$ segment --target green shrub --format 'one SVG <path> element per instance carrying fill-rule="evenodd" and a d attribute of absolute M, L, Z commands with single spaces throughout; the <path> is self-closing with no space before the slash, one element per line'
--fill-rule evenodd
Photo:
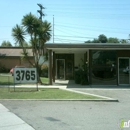
<path fill-rule="evenodd" d="M 78 71 L 75 71 L 75 82 L 76 84 L 80 84 L 81 83 L 81 79 L 80 75 L 81 77 L 80 70 L 76 70 Z"/>
<path fill-rule="evenodd" d="M 85 62 L 81 59 L 83 63 L 83 64 L 81 68 L 79 64 L 79 68 L 76 72 L 75 70 L 75 83 L 83 85 L 88 85 L 89 84 L 88 77 L 88 63 L 84 63 Z"/>
<path fill-rule="evenodd" d="M 41 66 L 40 75 L 42 77 L 48 77 L 48 66 L 44 64 Z"/>
<path fill-rule="evenodd" d="M 85 85 L 89 84 L 88 81 L 88 76 L 87 71 L 81 71 L 81 85 Z"/>
<path fill-rule="evenodd" d="M 9 69 L 4 66 L 0 65 L 0 73 L 9 73 L 9 70 L 11 69 Z"/>
<path fill-rule="evenodd" d="M 80 70 L 75 71 L 75 83 L 78 84 L 85 85 L 89 84 L 88 81 L 88 75 L 87 71 L 79 69 Z"/>

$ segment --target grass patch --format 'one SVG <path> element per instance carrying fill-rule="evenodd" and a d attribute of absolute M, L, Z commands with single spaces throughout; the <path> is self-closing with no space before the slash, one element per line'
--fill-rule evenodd
<path fill-rule="evenodd" d="M 101 98 L 94 96 L 80 94 L 72 92 L 66 91 L 67 90 L 55 89 L 41 89 L 40 87 L 39 91 L 36 91 L 36 88 L 15 88 L 15 93 L 13 89 L 14 88 L 10 88 L 10 91 L 8 91 L 8 88 L 0 88 L 0 99 L 101 99 Z"/>
<path fill-rule="evenodd" d="M 49 78 L 41 77 L 40 78 L 43 84 L 48 84 L 49 82 Z"/>
<path fill-rule="evenodd" d="M 6 75 L 8 76 L 5 75 L 7 74 L 2 74 L 4 75 L 0 75 L 0 85 L 13 85 L 14 83 L 14 79 L 13 78 L 15 77 L 11 76 Z M 48 84 L 49 80 L 48 78 L 42 77 L 41 76 L 41 80 L 43 84 Z"/>
<path fill-rule="evenodd" d="M 5 85 L 14 84 L 13 76 L 2 76 L 1 74 L 0 79 L 0 85 Z"/>

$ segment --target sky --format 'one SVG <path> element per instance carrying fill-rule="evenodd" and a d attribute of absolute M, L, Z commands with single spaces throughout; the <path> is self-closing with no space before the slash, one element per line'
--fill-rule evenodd
<path fill-rule="evenodd" d="M 36 11 L 39 10 L 39 6 L 36 4 L 38 3 L 42 4 L 45 8 L 42 12 L 46 15 L 43 17 L 43 21 L 46 20 L 51 23 L 52 27 L 52 37 L 50 41 L 47 42 L 52 43 L 53 43 L 53 31 L 54 33 L 54 43 L 83 43 L 88 40 L 93 40 L 94 38 L 98 38 L 99 35 L 102 34 L 106 35 L 108 38 L 111 37 L 115 37 L 119 39 L 129 39 L 130 37 L 130 0 L 20 0 L 0 0 L 0 46 L 3 41 L 10 41 L 12 45 L 15 45 L 15 42 L 12 36 L 12 28 L 17 24 L 21 25 L 21 21 L 23 17 L 24 16 L 30 12 L 38 17 L 39 17 L 39 13 Z M 28 43 L 29 38 L 28 35 L 26 39 Z M 53 15 L 54 17 L 54 23 L 53 20 Z M 54 27 L 54 32 L 53 29 L 53 25 Z"/>

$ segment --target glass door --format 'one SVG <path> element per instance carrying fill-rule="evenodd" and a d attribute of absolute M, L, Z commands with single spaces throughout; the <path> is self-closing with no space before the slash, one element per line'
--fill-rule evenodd
<path fill-rule="evenodd" d="M 57 79 L 65 79 L 65 59 L 57 59 L 56 62 L 56 75 Z"/>
<path fill-rule="evenodd" d="M 118 69 L 119 72 L 118 73 L 118 78 L 119 84 L 130 84 L 130 74 L 129 70 L 130 62 L 130 58 L 119 58 L 118 61 L 118 66 L 119 64 Z"/>

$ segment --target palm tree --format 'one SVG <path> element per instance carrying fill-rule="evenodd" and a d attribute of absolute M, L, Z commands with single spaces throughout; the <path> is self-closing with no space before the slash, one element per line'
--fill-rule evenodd
<path fill-rule="evenodd" d="M 38 54 L 42 55 L 44 54 L 42 50 L 44 50 L 44 45 L 49 39 L 50 41 L 51 35 L 51 24 L 46 21 L 43 22 L 35 16 L 30 13 L 26 15 L 25 15 L 22 20 L 22 23 L 25 28 L 25 29 L 30 36 L 31 38 L 31 43 L 33 51 L 33 53 L 36 57 L 37 50 L 39 52 Z M 37 60 L 39 59 L 35 57 Z"/>
<path fill-rule="evenodd" d="M 39 37 L 39 48 L 44 48 L 44 47 L 44 44 L 51 39 L 51 25 L 48 21 L 44 21 L 42 24 L 42 25 L 38 33 Z M 41 50 L 41 55 L 45 54 L 44 53 L 44 49 L 43 50 L 42 52 Z"/>
<path fill-rule="evenodd" d="M 30 34 L 31 37 L 31 39 L 34 32 L 33 28 L 34 29 L 35 20 L 37 19 L 33 14 L 29 13 L 30 14 L 25 15 L 22 20 L 22 24 L 25 28 L 27 33 Z"/>
<path fill-rule="evenodd" d="M 23 58 L 24 58 L 28 60 L 31 65 L 33 63 L 29 60 L 28 55 L 28 53 L 25 46 L 24 45 L 25 41 L 25 37 L 26 33 L 23 27 L 22 27 L 17 24 L 16 25 L 12 30 L 12 35 L 17 45 L 18 43 L 20 47 L 21 46 L 23 49 L 23 54 L 22 52 Z"/>
<path fill-rule="evenodd" d="M 22 20 L 22 24 L 25 30 L 24 32 L 23 30 L 24 33 L 21 33 L 21 38 L 22 36 L 21 40 L 23 37 L 23 41 L 18 42 L 23 44 L 25 32 L 30 35 L 30 40 L 33 54 L 35 62 L 35 68 L 36 66 L 38 73 L 39 71 L 39 60 L 42 55 L 44 55 L 44 45 L 49 39 L 50 41 L 51 35 L 51 25 L 50 23 L 46 21 L 42 22 L 40 18 L 39 20 L 34 14 L 33 16 L 30 12 L 29 14 L 25 15 Z M 19 41 L 18 39 L 21 39 L 17 37 L 14 38 Z M 40 82 L 40 77 L 39 80 Z M 21 29 L 23 29 L 22 27 Z"/>
<path fill-rule="evenodd" d="M 16 44 L 20 44 L 18 45 L 21 46 L 23 48 L 23 52 L 26 56 L 27 55 L 26 48 L 24 48 L 25 36 L 26 34 L 24 29 L 22 28 L 24 27 L 22 27 L 17 24 L 16 25 L 12 30 L 12 37 L 13 35 L 15 42 L 16 40 Z"/>
<path fill-rule="evenodd" d="M 25 36 L 26 34 L 24 29 L 22 28 L 24 27 L 22 27 L 17 24 L 16 25 L 12 30 L 12 37 L 13 35 L 15 42 L 16 40 L 16 43 L 22 46 L 23 46 L 23 42 L 25 41 Z"/>

